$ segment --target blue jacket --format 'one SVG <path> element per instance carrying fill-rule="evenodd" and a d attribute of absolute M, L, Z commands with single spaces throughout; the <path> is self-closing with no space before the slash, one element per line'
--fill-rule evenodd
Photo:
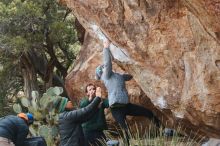
<path fill-rule="evenodd" d="M 65 111 L 59 115 L 59 129 L 61 138 L 60 145 L 61 146 L 84 146 L 84 136 L 81 124 L 87 121 L 97 112 L 99 103 L 101 102 L 101 99 L 98 97 L 96 97 L 89 105 L 81 109 L 78 109 L 70 111 Z"/>
<path fill-rule="evenodd" d="M 29 131 L 29 128 L 25 121 L 19 117 L 11 115 L 7 116 L 0 118 L 0 137 L 3 137 L 11 140 L 15 145 L 16 146 L 24 146 L 24 141 L 25 141 Z"/>
<path fill-rule="evenodd" d="M 132 79 L 132 76 L 128 74 L 122 74 L 116 73 L 112 71 L 112 66 L 111 53 L 109 49 L 110 48 L 104 48 L 103 51 L 103 59 L 104 65 L 103 74 L 101 75 L 101 79 L 104 83 L 108 91 L 109 106 L 110 106 L 116 103 L 123 104 L 127 104 L 129 101 L 127 90 L 125 85 L 125 81 L 128 81 Z"/>

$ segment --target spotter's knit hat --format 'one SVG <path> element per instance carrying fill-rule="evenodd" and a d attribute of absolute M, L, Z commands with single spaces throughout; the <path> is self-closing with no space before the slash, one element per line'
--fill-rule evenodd
<path fill-rule="evenodd" d="M 60 113 L 64 112 L 66 106 L 68 101 L 68 99 L 64 97 L 63 96 L 60 100 L 59 104 L 58 105 L 58 112 Z"/>
<path fill-rule="evenodd" d="M 24 114 L 26 113 L 19 113 L 17 116 L 25 120 L 28 124 L 32 124 L 34 122 L 34 118 L 33 114 L 29 113 Z"/>

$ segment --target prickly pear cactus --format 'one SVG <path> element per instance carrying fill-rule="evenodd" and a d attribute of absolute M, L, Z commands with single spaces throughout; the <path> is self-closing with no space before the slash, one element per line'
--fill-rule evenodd
<path fill-rule="evenodd" d="M 43 97 L 39 97 L 39 93 L 36 91 L 32 91 L 32 99 L 31 101 L 26 98 L 21 98 L 20 101 L 21 104 L 17 103 L 13 105 L 13 110 L 17 113 L 19 113 L 28 109 L 28 113 L 29 112 L 33 114 L 35 119 L 34 124 L 30 126 L 29 130 L 32 136 L 43 136 L 46 140 L 48 146 L 56 146 L 59 141 L 58 124 L 58 113 L 56 108 L 63 97 L 59 95 L 63 93 L 63 88 L 59 87 L 51 87 L 41 96 Z"/>

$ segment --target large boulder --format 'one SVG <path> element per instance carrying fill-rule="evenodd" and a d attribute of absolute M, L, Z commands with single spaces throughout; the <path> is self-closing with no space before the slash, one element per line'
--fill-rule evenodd
<path fill-rule="evenodd" d="M 132 74 L 135 79 L 128 84 L 129 92 L 133 102 L 138 103 L 150 108 L 171 125 L 176 125 L 180 122 L 188 131 L 192 130 L 206 136 L 220 138 L 220 20 L 220 0 L 122 0 L 61 0 L 61 2 L 71 9 L 79 21 L 88 32 L 82 48 L 78 59 L 73 70 L 69 74 L 66 79 L 66 86 L 71 97 L 82 97 L 83 86 L 88 82 L 96 82 L 94 79 L 94 71 L 97 65 L 102 62 L 102 41 L 108 38 L 113 44 L 110 48 L 114 58 L 114 69 L 118 72 L 126 72 Z"/>

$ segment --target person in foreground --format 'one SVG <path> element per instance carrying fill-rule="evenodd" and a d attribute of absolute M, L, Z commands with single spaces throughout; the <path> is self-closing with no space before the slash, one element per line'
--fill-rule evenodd
<path fill-rule="evenodd" d="M 106 139 L 105 134 L 104 136 L 103 130 L 106 130 L 107 128 L 106 120 L 104 110 L 109 107 L 108 100 L 109 99 L 104 99 L 100 104 L 98 108 L 98 111 L 94 114 L 90 120 L 82 124 L 84 134 L 86 143 L 87 146 L 90 144 L 94 146 L 102 146 L 102 144 L 100 142 L 100 140 Z M 80 102 L 80 108 L 83 108 L 90 104 L 95 98 L 96 96 L 96 87 L 95 85 L 90 83 L 91 84 L 87 84 L 85 90 L 87 97 L 82 98 L 82 99 Z"/>
<path fill-rule="evenodd" d="M 96 96 L 92 102 L 87 106 L 81 109 L 75 109 L 71 101 L 66 101 L 69 99 L 62 100 L 61 104 L 60 102 L 59 111 L 61 112 L 59 115 L 59 130 L 61 138 L 60 145 L 61 146 L 85 146 L 83 130 L 81 124 L 87 121 L 96 113 L 98 109 L 98 105 L 100 104 L 101 100 L 101 88 L 99 87 L 97 87 L 96 92 Z"/>
<path fill-rule="evenodd" d="M 0 146 L 24 146 L 24 143 L 27 138 L 27 136 L 29 132 L 29 125 L 33 123 L 34 119 L 33 115 L 29 113 L 20 113 L 16 116 L 12 115 L 10 115 L 0 118 Z"/>
<path fill-rule="evenodd" d="M 129 143 L 128 138 L 127 128 L 126 121 L 126 117 L 127 115 L 136 116 L 144 116 L 154 121 L 157 127 L 161 126 L 160 125 L 160 122 L 157 117 L 153 114 L 153 112 L 141 106 L 135 104 L 129 103 L 129 99 L 127 90 L 125 84 L 125 82 L 131 80 L 132 76 L 128 74 L 120 74 L 112 71 L 112 64 L 111 53 L 109 48 L 110 46 L 110 42 L 105 40 L 104 44 L 103 53 L 103 65 L 99 65 L 96 69 L 96 77 L 98 80 L 102 80 L 108 91 L 108 96 L 109 104 L 111 111 L 112 115 L 114 118 L 125 131 L 126 133 L 128 143 Z"/>

